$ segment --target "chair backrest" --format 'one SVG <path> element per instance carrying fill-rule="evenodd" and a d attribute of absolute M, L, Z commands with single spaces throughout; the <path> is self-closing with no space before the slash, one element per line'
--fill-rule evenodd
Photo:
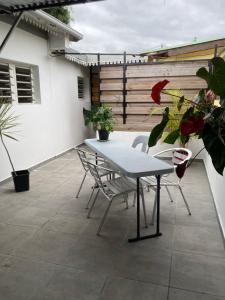
<path fill-rule="evenodd" d="M 135 148 L 139 145 L 141 144 L 141 151 L 143 152 L 147 152 L 148 148 L 148 143 L 149 137 L 144 135 L 140 135 L 138 136 L 134 139 L 134 140 L 132 144 L 132 147 Z"/>
<path fill-rule="evenodd" d="M 94 179 L 96 184 L 106 196 L 107 198 L 111 198 L 109 197 L 111 196 L 109 192 L 106 188 L 103 182 L 102 181 L 99 171 L 101 169 L 106 169 L 102 167 L 94 164 L 87 160 L 86 159 L 86 163 L 89 169 L 91 174 Z"/>
<path fill-rule="evenodd" d="M 78 148 L 76 148 L 77 153 L 79 157 L 83 167 L 86 172 L 89 170 L 89 167 L 87 163 L 87 158 L 86 153 L 85 151 Z"/>
<path fill-rule="evenodd" d="M 184 148 L 170 148 L 172 149 L 167 149 L 157 153 L 152 156 L 157 157 L 158 157 L 161 155 L 169 152 L 173 154 L 172 155 L 171 160 L 175 167 L 177 176 L 181 179 L 183 177 L 187 167 L 188 162 L 191 158 L 192 157 L 192 153 L 191 150 Z"/>

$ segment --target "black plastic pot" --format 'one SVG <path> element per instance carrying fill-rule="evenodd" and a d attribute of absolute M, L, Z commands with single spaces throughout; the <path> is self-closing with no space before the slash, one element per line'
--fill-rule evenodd
<path fill-rule="evenodd" d="M 18 171 L 12 172 L 13 182 L 14 180 L 15 191 L 18 192 L 28 191 L 29 189 L 29 171 L 27 170 L 20 170 Z"/>
<path fill-rule="evenodd" d="M 99 140 L 103 141 L 107 141 L 109 137 L 109 132 L 105 130 L 101 129 L 102 130 L 98 130 L 99 136 Z"/>

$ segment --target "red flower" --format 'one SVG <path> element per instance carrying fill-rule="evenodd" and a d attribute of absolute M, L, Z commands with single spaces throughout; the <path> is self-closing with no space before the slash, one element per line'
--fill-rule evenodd
<path fill-rule="evenodd" d="M 181 121 L 180 126 L 180 130 L 182 135 L 187 136 L 193 133 L 199 134 L 203 129 L 204 125 L 204 120 L 203 115 L 198 115 L 200 116 L 192 116 L 187 120 L 185 120 Z"/>
<path fill-rule="evenodd" d="M 206 94 L 205 98 L 206 102 L 213 103 L 216 98 L 216 96 L 212 90 L 208 90 L 206 93 Z"/>
<path fill-rule="evenodd" d="M 169 82 L 169 81 L 165 79 L 166 80 L 160 81 L 153 86 L 152 89 L 151 96 L 155 103 L 160 104 L 161 95 L 160 94 L 162 90 Z"/>

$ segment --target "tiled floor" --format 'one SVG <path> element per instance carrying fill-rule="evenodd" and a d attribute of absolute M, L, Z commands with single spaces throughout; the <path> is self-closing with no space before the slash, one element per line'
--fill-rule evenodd
<path fill-rule="evenodd" d="M 164 190 L 162 190 L 161 213 L 161 223 L 162 237 L 133 244 L 128 244 L 127 239 L 135 235 L 136 218 L 136 210 L 132 205 L 132 194 L 130 198 L 130 208 L 126 209 L 121 198 L 113 204 L 100 238 L 95 235 L 100 218 L 106 206 L 106 202 L 101 197 L 95 207 L 91 220 L 86 218 L 87 211 L 85 207 L 93 181 L 89 176 L 78 200 L 74 197 L 82 177 L 83 173 L 77 154 L 73 151 L 38 168 L 31 173 L 31 191 L 17 194 L 12 191 L 12 182 L 0 186 L 0 300 L 155 300 L 225 300 L 225 252 L 203 163 L 195 162 L 187 171 L 183 186 L 192 211 L 192 216 L 188 215 L 178 191 L 171 189 L 175 202 L 170 202 Z M 149 222 L 154 197 L 153 193 L 145 193 Z M 146 230 L 143 225 L 142 233 L 153 231 L 152 225 Z"/>

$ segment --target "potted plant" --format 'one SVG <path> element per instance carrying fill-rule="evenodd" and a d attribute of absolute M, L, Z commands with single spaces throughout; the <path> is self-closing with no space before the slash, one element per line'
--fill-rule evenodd
<path fill-rule="evenodd" d="M 105 104 L 101 105 L 103 106 L 92 106 L 91 110 L 88 110 L 84 109 L 83 112 L 86 126 L 92 123 L 93 129 L 98 131 L 99 139 L 101 141 L 107 141 L 109 137 L 109 133 L 113 131 L 114 122 L 113 119 L 113 115 L 111 107 Z"/>
<path fill-rule="evenodd" d="M 177 126 L 174 130 L 169 133 L 164 141 L 165 143 L 174 144 L 180 137 L 186 144 L 192 136 L 194 136 L 203 141 L 204 146 L 211 158 L 214 167 L 217 172 L 222 175 L 225 167 L 225 61 L 219 57 L 214 57 L 211 61 L 212 69 L 211 67 L 209 72 L 204 66 L 197 71 L 196 75 L 206 81 L 207 85 L 207 89 L 201 89 L 198 94 L 194 99 L 189 99 L 184 96 L 175 96 L 179 99 L 177 106 L 180 110 L 185 104 L 189 104 L 182 114 Z M 166 106 L 161 122 L 152 129 L 149 138 L 149 147 L 154 146 L 161 137 L 169 121 L 170 108 Z M 161 93 L 174 96 L 171 91 L 163 88 L 170 82 L 166 79 L 155 84 L 152 88 L 151 98 L 152 98 L 154 102 L 160 105 Z"/>
<path fill-rule="evenodd" d="M 12 169 L 12 175 L 16 192 L 20 192 L 24 191 L 29 190 L 29 171 L 27 170 L 22 170 L 16 171 L 13 164 L 10 154 L 6 146 L 4 139 L 4 137 L 11 139 L 16 140 L 16 138 L 12 136 L 11 132 L 10 131 L 11 129 L 18 125 L 16 121 L 17 121 L 17 116 L 15 116 L 10 112 L 12 105 L 8 103 L 3 100 L 1 100 L 0 105 L 0 139 L 8 157 L 10 165 L 11 165 Z"/>

